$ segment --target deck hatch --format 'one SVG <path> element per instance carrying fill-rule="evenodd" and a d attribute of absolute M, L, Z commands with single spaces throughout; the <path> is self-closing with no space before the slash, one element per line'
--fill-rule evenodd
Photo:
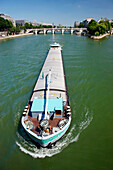
<path fill-rule="evenodd" d="M 48 107 L 47 111 L 52 111 L 59 110 L 63 111 L 63 102 L 62 98 L 58 98 L 56 99 L 48 99 Z M 33 102 L 31 109 L 31 112 L 40 112 L 41 110 L 41 112 L 45 111 L 46 99 L 34 99 Z"/>

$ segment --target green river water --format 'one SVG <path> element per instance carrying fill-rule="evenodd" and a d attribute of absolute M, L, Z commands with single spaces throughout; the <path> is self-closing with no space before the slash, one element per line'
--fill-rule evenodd
<path fill-rule="evenodd" d="M 37 170 L 35 169 L 44 170 L 66 170 L 70 169 L 75 170 L 113 170 L 113 36 L 111 36 L 99 41 L 92 40 L 86 37 L 67 34 L 62 35 L 58 34 L 53 35 L 49 34 L 47 35 L 35 35 L 0 41 L 0 170 Z M 59 42 L 63 47 L 63 57 L 67 83 L 72 113 L 72 121 L 69 129 L 62 139 L 58 141 L 52 149 L 42 148 L 37 148 L 36 146 L 26 134 L 21 126 L 20 119 L 24 108 L 29 99 L 31 93 L 36 81 L 37 77 L 39 74 L 48 50 L 49 45 L 54 42 Z"/>

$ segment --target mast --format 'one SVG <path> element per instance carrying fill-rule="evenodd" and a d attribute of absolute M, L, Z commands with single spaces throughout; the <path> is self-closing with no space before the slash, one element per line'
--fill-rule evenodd
<path fill-rule="evenodd" d="M 44 119 L 47 119 L 47 112 L 48 104 L 49 92 L 50 87 L 51 75 L 51 70 L 49 70 L 49 75 L 48 79 L 47 92 L 46 102 L 45 111 L 45 115 Z"/>

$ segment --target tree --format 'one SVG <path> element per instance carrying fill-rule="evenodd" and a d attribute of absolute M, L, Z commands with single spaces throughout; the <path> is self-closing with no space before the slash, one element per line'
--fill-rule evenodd
<path fill-rule="evenodd" d="M 97 25 L 97 30 L 99 33 L 100 34 L 105 34 L 106 30 L 106 25 L 103 23 L 101 23 Z"/>
<path fill-rule="evenodd" d="M 1 17 L 0 18 L 0 31 L 4 31 L 5 27 L 5 19 Z"/>
<path fill-rule="evenodd" d="M 6 19 L 5 22 L 5 28 L 8 29 L 12 28 L 13 26 L 12 22 Z"/>
<path fill-rule="evenodd" d="M 99 32 L 97 30 L 95 33 L 95 36 L 99 36 Z"/>
<path fill-rule="evenodd" d="M 25 27 L 24 28 L 24 33 L 26 33 L 26 31 L 27 31 Z"/>
<path fill-rule="evenodd" d="M 108 32 L 111 28 L 111 23 L 110 25 L 109 21 L 104 21 L 102 20 L 98 23 L 101 24 L 106 27 L 105 31 Z"/>
<path fill-rule="evenodd" d="M 15 27 L 13 27 L 9 29 L 9 33 L 14 35 L 15 33 Z"/>
<path fill-rule="evenodd" d="M 25 23 L 25 25 L 24 25 L 26 29 L 29 29 L 30 28 L 30 24 L 29 23 Z"/>
<path fill-rule="evenodd" d="M 20 26 L 20 29 L 24 29 L 25 27 L 24 26 Z"/>
<path fill-rule="evenodd" d="M 79 28 L 84 28 L 84 24 L 80 23 L 78 27 Z"/>
<path fill-rule="evenodd" d="M 0 18 L 0 31 L 8 30 L 13 27 L 13 26 L 12 22 L 8 20 L 1 17 Z"/>
<path fill-rule="evenodd" d="M 105 31 L 109 31 L 111 28 L 111 23 L 110 25 L 109 21 L 105 21 L 105 26 L 106 24 L 107 30 Z"/>
<path fill-rule="evenodd" d="M 100 34 L 104 34 L 110 30 L 111 28 L 111 23 L 110 25 L 109 21 L 105 21 L 101 20 L 99 23 L 99 25 L 95 20 L 91 20 L 88 25 L 88 30 L 91 35 L 95 35 L 96 34 L 97 36 L 98 32 Z"/>
<path fill-rule="evenodd" d="M 32 29 L 33 27 L 33 26 L 30 22 L 29 28 Z"/>
<path fill-rule="evenodd" d="M 95 20 L 91 20 L 88 25 L 88 28 L 87 28 L 89 32 L 91 35 L 95 35 L 95 33 L 97 30 L 97 25 L 98 25 L 96 21 Z"/>
<path fill-rule="evenodd" d="M 17 34 L 21 33 L 19 32 L 21 31 L 19 26 L 17 25 L 15 29 L 15 33 Z"/>

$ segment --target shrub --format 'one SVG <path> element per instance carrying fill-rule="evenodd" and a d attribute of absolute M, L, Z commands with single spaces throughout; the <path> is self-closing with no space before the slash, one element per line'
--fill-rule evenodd
<path fill-rule="evenodd" d="M 99 36 L 99 32 L 97 30 L 95 33 L 95 36 Z"/>
<path fill-rule="evenodd" d="M 88 25 L 88 30 L 91 35 L 95 35 L 95 33 L 97 30 L 97 25 L 98 25 L 96 21 L 95 20 L 91 20 Z"/>

